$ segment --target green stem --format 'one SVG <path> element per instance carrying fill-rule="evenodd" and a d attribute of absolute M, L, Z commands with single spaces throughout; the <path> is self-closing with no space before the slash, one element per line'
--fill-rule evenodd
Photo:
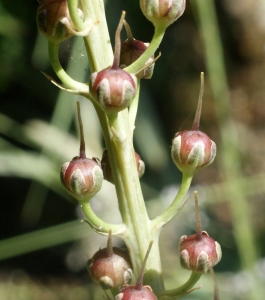
<path fill-rule="evenodd" d="M 71 18 L 72 22 L 74 23 L 75 27 L 78 31 L 82 31 L 86 30 L 86 27 L 84 23 L 80 17 L 78 13 L 78 0 L 70 0 L 72 1 L 68 1 L 68 5 L 69 11 Z"/>
<path fill-rule="evenodd" d="M 163 27 L 155 27 L 155 30 L 154 35 L 150 44 L 148 47 L 140 57 L 133 63 L 124 69 L 126 71 L 132 74 L 136 74 L 144 65 L 147 61 L 155 52 L 158 48 L 162 40 L 165 33 L 165 28 Z"/>
<path fill-rule="evenodd" d="M 132 140 L 132 133 L 129 122 L 128 110 L 124 110 L 122 114 L 110 118 L 110 128 L 112 128 L 113 135 L 112 142 L 112 149 L 115 159 L 114 177 L 122 218 L 128 229 L 127 233 L 124 240 L 128 247 L 130 252 L 135 272 L 135 276 L 137 276 L 150 241 L 154 239 L 154 243 L 146 265 L 146 275 L 145 277 L 146 283 L 150 284 L 155 291 L 160 291 L 164 289 L 163 284 L 161 267 L 158 244 L 158 235 L 154 236 L 151 235 L 150 226 L 150 221 L 148 217 L 142 193 L 136 165 L 133 145 Z M 119 194 L 121 190 L 123 194 Z M 121 180 L 116 181 L 117 178 Z"/>
<path fill-rule="evenodd" d="M 186 283 L 179 287 L 175 289 L 164 291 L 158 294 L 158 300 L 172 300 L 180 298 L 183 296 L 184 296 L 189 293 L 200 278 L 201 276 L 202 275 L 196 272 L 192 272 L 190 277 Z"/>
<path fill-rule="evenodd" d="M 82 203 L 81 207 L 88 220 L 89 221 L 85 221 L 92 227 L 92 229 L 99 233 L 104 233 L 108 234 L 110 230 L 112 231 L 112 235 L 122 235 L 127 229 L 125 225 L 123 224 L 113 225 L 115 224 L 110 224 L 101 220 L 101 219 L 96 216 L 91 207 L 90 202 L 86 203 Z"/>
<path fill-rule="evenodd" d="M 182 202 L 190 187 L 193 176 L 183 173 L 182 178 L 182 180 L 178 193 L 172 203 L 167 209 L 166 211 L 159 216 L 152 220 L 152 229 L 155 231 L 160 231 L 163 226 L 165 225 L 179 212 L 180 208 L 180 203 Z"/>
<path fill-rule="evenodd" d="M 138 107 L 139 100 L 140 88 L 140 79 L 137 79 L 137 89 L 136 94 L 129 108 L 129 117 L 130 127 L 132 131 L 133 131 L 135 127 L 135 123 Z"/>
<path fill-rule="evenodd" d="M 89 89 L 88 85 L 87 84 L 76 81 L 69 76 L 65 71 L 62 66 L 60 62 L 58 54 L 59 46 L 49 41 L 48 46 L 49 56 L 52 67 L 54 71 L 58 77 L 64 84 L 70 88 L 75 90 L 79 90 L 84 93 L 88 93 Z"/>
<path fill-rule="evenodd" d="M 155 291 L 159 291 L 164 290 L 158 244 L 158 234 L 156 233 L 152 236 L 150 230 L 150 222 L 146 210 L 136 167 L 133 143 L 132 138 L 132 130 L 129 119 L 128 110 L 126 109 L 118 113 L 117 118 L 112 120 L 108 120 L 105 113 L 96 105 L 94 105 L 98 115 L 102 128 L 107 148 L 113 176 L 121 214 L 123 222 L 127 226 L 127 230 L 122 236 L 127 246 L 132 260 L 135 276 L 139 273 L 140 268 L 150 241 L 154 239 L 154 244 L 147 263 L 146 268 L 145 284 L 150 284 Z M 104 2 L 101 0 L 80 1 L 80 6 L 84 13 L 85 17 L 89 15 L 91 19 L 96 22 L 89 34 L 84 40 L 90 63 L 91 72 L 99 71 L 113 64 L 113 56 L 104 9 Z M 157 48 L 162 39 L 163 34 L 158 32 L 155 35 L 160 37 L 158 44 L 151 52 L 142 64 L 144 64 Z M 112 129 L 111 127 L 115 128 L 116 134 Z M 68 0 L 69 5 L 73 0 Z M 152 46 L 156 45 L 154 40 Z"/>

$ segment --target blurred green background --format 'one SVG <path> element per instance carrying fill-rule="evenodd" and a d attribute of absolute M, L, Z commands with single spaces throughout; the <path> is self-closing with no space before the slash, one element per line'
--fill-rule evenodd
<path fill-rule="evenodd" d="M 176 193 L 181 176 L 170 159 L 170 147 L 172 138 L 177 131 L 190 128 L 194 117 L 199 91 L 201 70 L 205 72 L 205 89 L 201 122 L 201 129 L 215 141 L 218 149 L 217 158 L 213 164 L 195 175 L 191 192 L 198 189 L 203 228 L 222 245 L 223 260 L 215 267 L 221 299 L 262 299 L 265 283 L 265 247 L 264 243 L 265 225 L 265 167 L 265 23 L 264 19 L 265 7 L 263 0 L 189 0 L 183 16 L 168 28 L 160 49 L 162 56 L 156 63 L 153 79 L 142 81 L 140 104 L 135 133 L 135 147 L 146 164 L 146 172 L 142 180 L 142 186 L 150 216 L 154 217 L 169 205 Z M 60 166 L 78 153 L 78 133 L 75 117 L 75 104 L 78 99 L 81 103 L 88 157 L 100 157 L 103 145 L 100 129 L 93 109 L 87 101 L 60 91 L 39 72 L 43 71 L 56 78 L 49 64 L 45 39 L 38 35 L 35 19 L 38 1 L 0 0 L 0 6 L 0 244 L 0 299 L 53 299 L 101 299 L 103 294 L 90 279 L 85 268 L 86 262 L 98 248 L 106 246 L 106 238 L 98 236 L 86 224 L 79 222 L 83 217 L 77 204 L 63 189 L 59 180 Z M 173 288 L 185 282 L 189 275 L 188 271 L 181 270 L 178 261 L 178 240 L 181 235 L 193 233 L 195 229 L 193 201 L 163 230 L 161 237 L 161 251 L 165 281 L 168 288 Z M 152 39 L 153 25 L 143 17 L 137 0 L 108 0 L 106 4 L 106 12 L 112 41 L 121 10 L 127 10 L 126 18 L 131 27 L 135 38 L 147 42 Z M 64 42 L 60 50 L 62 64 L 76 80 L 88 81 L 88 60 L 81 38 Z M 119 222 L 119 217 L 113 186 L 105 182 L 103 188 L 93 201 L 93 208 L 99 216 L 110 222 Z M 198 282 L 204 287 L 190 295 L 185 299 L 213 299 L 213 284 L 208 273 Z M 122 245 L 120 240 L 115 240 L 116 245 Z"/>

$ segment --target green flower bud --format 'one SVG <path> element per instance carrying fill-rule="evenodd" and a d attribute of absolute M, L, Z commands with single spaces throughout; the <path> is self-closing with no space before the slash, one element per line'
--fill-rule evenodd
<path fill-rule="evenodd" d="M 183 13 L 185 9 L 186 5 L 186 0 L 140 0 L 140 6 L 143 13 L 148 20 L 152 22 L 155 27 L 167 28 L 165 27 L 167 27 L 177 20 Z"/>

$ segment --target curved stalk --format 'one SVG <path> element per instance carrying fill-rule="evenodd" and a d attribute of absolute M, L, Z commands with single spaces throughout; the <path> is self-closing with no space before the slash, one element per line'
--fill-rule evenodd
<path fill-rule="evenodd" d="M 182 178 L 182 180 L 178 193 L 173 201 L 166 211 L 159 216 L 152 220 L 152 230 L 156 231 L 160 231 L 162 227 L 166 225 L 179 211 L 179 209 L 180 205 L 188 191 L 190 187 L 190 186 L 193 176 L 183 173 Z"/>
<path fill-rule="evenodd" d="M 158 294 L 158 300 L 173 300 L 178 299 L 184 296 L 193 290 L 194 290 L 194 286 L 200 278 L 201 276 L 202 275 L 196 272 L 192 272 L 190 277 L 186 283 L 179 287 L 175 289 L 164 291 Z"/>
<path fill-rule="evenodd" d="M 89 88 L 87 84 L 79 82 L 73 79 L 66 73 L 61 64 L 58 55 L 59 45 L 49 42 L 48 45 L 49 56 L 52 67 L 54 71 L 58 77 L 64 84 L 70 88 L 84 93 L 88 93 L 89 92 Z"/>
<path fill-rule="evenodd" d="M 118 235 L 122 236 L 126 231 L 127 229 L 125 225 L 124 224 L 120 224 L 116 225 L 105 222 L 98 217 L 96 215 L 93 211 L 91 207 L 90 202 L 86 203 L 82 203 L 81 207 L 88 220 L 85 220 L 91 227 L 93 230 L 101 234 L 105 234 L 108 235 L 111 229 L 112 235 Z"/>

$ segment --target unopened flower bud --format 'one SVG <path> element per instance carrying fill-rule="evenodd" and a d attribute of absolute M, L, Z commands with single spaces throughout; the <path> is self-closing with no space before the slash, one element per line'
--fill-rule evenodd
<path fill-rule="evenodd" d="M 65 0 L 44 0 L 40 2 L 37 12 L 37 18 L 36 18 L 38 29 L 48 40 L 58 44 L 72 36 L 75 29 L 74 25 L 70 17 L 67 1 Z M 82 15 L 81 9 L 78 14 Z"/>
<path fill-rule="evenodd" d="M 186 130 L 176 133 L 176 134 L 173 140 L 171 153 L 173 161 L 181 172 L 191 175 L 201 168 L 206 166 L 212 163 L 216 155 L 216 145 L 206 134 L 201 131 L 197 130 Z"/>
<path fill-rule="evenodd" d="M 96 100 L 97 100 L 104 111 L 114 111 L 118 112 L 128 107 L 131 103 L 136 93 L 136 89 L 137 83 L 136 77 L 119 68 L 115 69 L 111 67 L 112 68 L 107 68 L 99 72 L 92 73 L 90 80 L 91 92 Z"/>
<path fill-rule="evenodd" d="M 140 271 L 139 276 L 135 285 L 126 286 L 121 289 L 119 293 L 115 298 L 115 300 L 157 300 L 157 298 L 150 286 L 143 286 L 143 279 L 144 271 L 147 259 L 150 252 L 152 246 L 152 242 L 151 242 L 148 249 Z"/>
<path fill-rule="evenodd" d="M 107 149 L 104 149 L 103 153 L 102 154 L 101 165 L 103 172 L 104 175 L 104 179 L 112 183 L 114 183 L 111 167 L 110 163 Z M 138 174 L 138 175 L 140 179 L 143 175 L 145 170 L 145 165 L 140 156 L 136 151 L 135 153 L 135 158 Z"/>
<path fill-rule="evenodd" d="M 120 64 L 121 67 L 124 68 L 128 66 L 138 59 L 148 47 L 150 43 L 145 43 L 141 41 L 134 39 L 129 25 L 125 20 L 124 23 L 126 30 L 128 39 L 125 42 L 121 43 Z M 150 65 L 154 60 L 154 55 L 152 55 L 145 64 L 146 68 L 144 68 L 138 73 L 136 75 L 137 78 L 144 78 L 148 79 L 152 77 L 154 67 L 154 63 Z"/>
<path fill-rule="evenodd" d="M 198 203 L 198 197 L 197 192 L 194 192 L 195 200 L 196 224 L 196 234 L 188 236 L 184 235 L 185 236 L 180 237 L 179 243 L 180 263 L 183 268 L 191 270 L 200 273 L 206 273 L 210 269 L 214 267 L 220 260 L 222 255 L 220 244 L 210 237 L 206 231 L 202 231 L 201 221 L 200 219 Z"/>
<path fill-rule="evenodd" d="M 155 27 L 165 28 L 172 24 L 174 22 L 182 15 L 185 9 L 186 5 L 186 0 L 140 0 L 140 6 L 143 13 L 148 20 L 152 22 Z"/>
<path fill-rule="evenodd" d="M 221 259 L 222 254 L 220 244 L 210 237 L 206 231 L 202 231 L 200 238 L 196 233 L 187 237 L 186 235 L 182 236 L 179 243 L 180 261 L 182 267 L 199 273 L 205 273 L 211 268 L 215 266 Z"/>
<path fill-rule="evenodd" d="M 101 188 L 103 180 L 103 173 L 99 161 L 96 159 L 83 158 L 78 156 L 73 158 L 70 162 L 65 163 L 62 167 L 60 177 L 63 184 L 69 193 L 75 197 L 79 202 L 90 200 Z"/>
<path fill-rule="evenodd" d="M 123 12 L 118 26 L 116 31 L 115 40 L 115 48 L 113 65 L 112 66 L 102 70 L 99 72 L 94 72 L 91 76 L 90 81 L 91 93 L 95 99 L 100 105 L 105 112 L 112 112 L 116 113 L 128 107 L 131 103 L 136 93 L 137 81 L 136 77 L 132 74 L 125 71 L 119 67 L 120 63 L 120 32 L 122 28 L 125 15 L 125 12 Z"/>
<path fill-rule="evenodd" d="M 199 130 L 201 110 L 202 106 L 202 99 L 204 87 L 204 73 L 201 73 L 201 86 L 197 108 L 192 128 L 191 130 L 186 130 L 176 133 L 173 140 L 171 152 L 172 158 L 179 170 L 187 175 L 192 175 L 198 170 L 203 167 L 207 166 L 212 163 L 216 155 L 216 145 L 206 134 Z"/>
<path fill-rule="evenodd" d="M 95 158 L 90 159 L 86 157 L 85 150 L 85 144 L 84 137 L 83 128 L 80 110 L 80 105 L 77 101 L 77 108 L 78 118 L 80 133 L 80 147 L 79 156 L 74 157 L 70 162 L 67 162 L 62 166 L 60 175 L 61 181 L 69 193 L 75 197 L 79 202 L 86 202 L 90 200 L 101 188 L 103 180 L 103 172 L 101 168 L 100 161 Z"/>
<path fill-rule="evenodd" d="M 132 268 L 130 259 L 128 253 L 116 247 L 112 248 L 111 237 L 111 232 L 109 236 L 107 248 L 102 249 L 96 252 L 92 258 L 88 260 L 87 269 L 93 279 L 101 285 L 103 289 L 117 288 L 126 284 L 130 283 L 132 276 Z"/>

